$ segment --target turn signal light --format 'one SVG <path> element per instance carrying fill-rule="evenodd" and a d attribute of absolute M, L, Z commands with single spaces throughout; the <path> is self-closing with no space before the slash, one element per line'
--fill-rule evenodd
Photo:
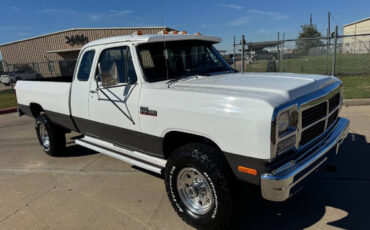
<path fill-rule="evenodd" d="M 238 171 L 244 173 L 250 174 L 253 175 L 257 175 L 257 170 L 250 168 L 249 168 L 242 166 L 238 166 Z"/>
<path fill-rule="evenodd" d="M 169 34 L 169 31 L 167 30 L 163 30 L 161 31 L 160 31 L 156 34 Z M 171 33 L 173 33 L 172 30 Z"/>
<path fill-rule="evenodd" d="M 140 30 L 133 32 L 132 35 L 141 35 L 144 33 Z"/>

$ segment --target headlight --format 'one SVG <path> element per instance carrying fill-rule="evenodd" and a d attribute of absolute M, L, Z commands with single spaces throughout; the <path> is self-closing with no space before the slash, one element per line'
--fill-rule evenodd
<path fill-rule="evenodd" d="M 290 133 L 295 131 L 297 129 L 298 117 L 298 113 L 296 109 L 295 108 L 291 108 L 293 109 L 290 109 L 281 113 L 278 119 L 278 132 L 279 138 L 284 136 Z"/>
<path fill-rule="evenodd" d="M 286 150 L 296 145 L 297 130 L 298 120 L 299 119 L 297 107 L 293 106 L 289 108 L 280 112 L 277 118 L 276 129 L 277 129 L 276 136 L 273 138 L 276 138 L 277 144 L 276 142 L 275 154 L 278 155 L 285 151 Z"/>

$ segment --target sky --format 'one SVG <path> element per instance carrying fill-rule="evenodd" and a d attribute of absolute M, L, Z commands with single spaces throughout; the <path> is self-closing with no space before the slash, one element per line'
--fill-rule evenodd
<path fill-rule="evenodd" d="M 167 26 L 179 30 L 185 30 L 189 33 L 199 33 L 222 37 L 223 42 L 215 47 L 219 49 L 232 50 L 233 35 L 239 43 L 242 34 L 245 34 L 246 42 L 257 41 L 277 40 L 277 32 L 284 33 L 286 38 L 296 38 L 300 30 L 300 26 L 309 23 L 310 14 L 313 14 L 313 22 L 322 33 L 326 33 L 328 10 L 332 15 L 331 20 L 332 30 L 337 23 L 340 31 L 343 25 L 363 18 L 370 17 L 370 1 L 366 0 L 274 0 L 217 0 L 213 1 L 205 0 L 184 0 L 180 1 L 158 0 L 136 0 L 132 1 L 114 0 L 91 0 L 87 1 L 67 0 L 60 1 L 32 0 L 0 0 L 0 44 L 67 29 L 72 28 L 115 27 L 158 26 Z"/>

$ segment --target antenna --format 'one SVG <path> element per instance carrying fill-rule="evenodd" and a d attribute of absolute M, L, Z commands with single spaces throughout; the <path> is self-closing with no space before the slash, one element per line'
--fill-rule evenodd
<path fill-rule="evenodd" d="M 163 0 L 161 0 L 160 3 L 160 10 L 161 22 L 162 26 L 164 29 L 165 30 L 167 29 L 164 24 L 164 15 Z M 164 55 L 164 59 L 166 70 L 166 77 L 168 81 L 169 79 L 168 65 L 167 62 L 166 57 Z M 165 34 L 163 31 L 163 37 L 164 51 L 166 51 L 166 42 L 164 38 Z"/>

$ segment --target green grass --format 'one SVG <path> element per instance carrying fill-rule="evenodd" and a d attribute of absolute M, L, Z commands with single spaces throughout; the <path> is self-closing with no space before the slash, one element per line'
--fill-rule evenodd
<path fill-rule="evenodd" d="M 9 108 L 9 107 L 13 107 L 17 106 L 16 98 L 12 90 L 10 89 L 6 90 L 4 90 L 0 91 L 0 109 Z"/>
<path fill-rule="evenodd" d="M 344 99 L 366 98 L 370 98 L 370 54 L 337 54 L 336 71 L 336 75 L 344 82 Z M 332 57 L 330 54 L 329 58 L 328 67 L 329 73 L 326 73 L 326 55 L 321 56 L 309 56 L 287 59 L 284 60 L 284 72 L 302 73 L 321 74 L 331 74 L 332 64 Z M 246 72 L 265 72 L 268 60 L 260 60 L 252 64 L 247 64 L 246 68 Z M 360 73 L 365 73 L 367 74 L 360 75 Z M 240 65 L 236 67 L 240 69 Z M 279 65 L 277 61 L 277 66 Z"/>
<path fill-rule="evenodd" d="M 344 93 L 344 98 L 347 99 L 369 98 L 370 98 L 370 75 L 362 75 L 360 76 L 351 76 L 341 77 L 339 78 L 343 81 Z"/>
<path fill-rule="evenodd" d="M 338 77 L 343 81 L 344 87 L 344 98 L 346 99 L 369 98 L 370 98 L 370 75 L 362 75 L 358 76 L 352 76 Z M 6 90 L 0 91 L 0 109 L 6 108 L 13 107 L 17 106 L 16 99 L 15 95 L 11 89 Z"/>
<path fill-rule="evenodd" d="M 284 72 L 305 73 L 326 74 L 326 55 L 320 56 L 307 56 L 296 58 L 288 58 L 284 60 Z M 337 75 L 353 75 L 361 73 L 370 73 L 370 54 L 338 54 L 337 57 L 336 67 L 336 71 Z M 255 63 L 251 64 L 247 64 L 246 69 L 247 72 L 265 72 L 268 60 L 260 60 Z M 330 55 L 328 65 L 329 74 L 331 73 L 332 65 L 332 55 Z"/>

